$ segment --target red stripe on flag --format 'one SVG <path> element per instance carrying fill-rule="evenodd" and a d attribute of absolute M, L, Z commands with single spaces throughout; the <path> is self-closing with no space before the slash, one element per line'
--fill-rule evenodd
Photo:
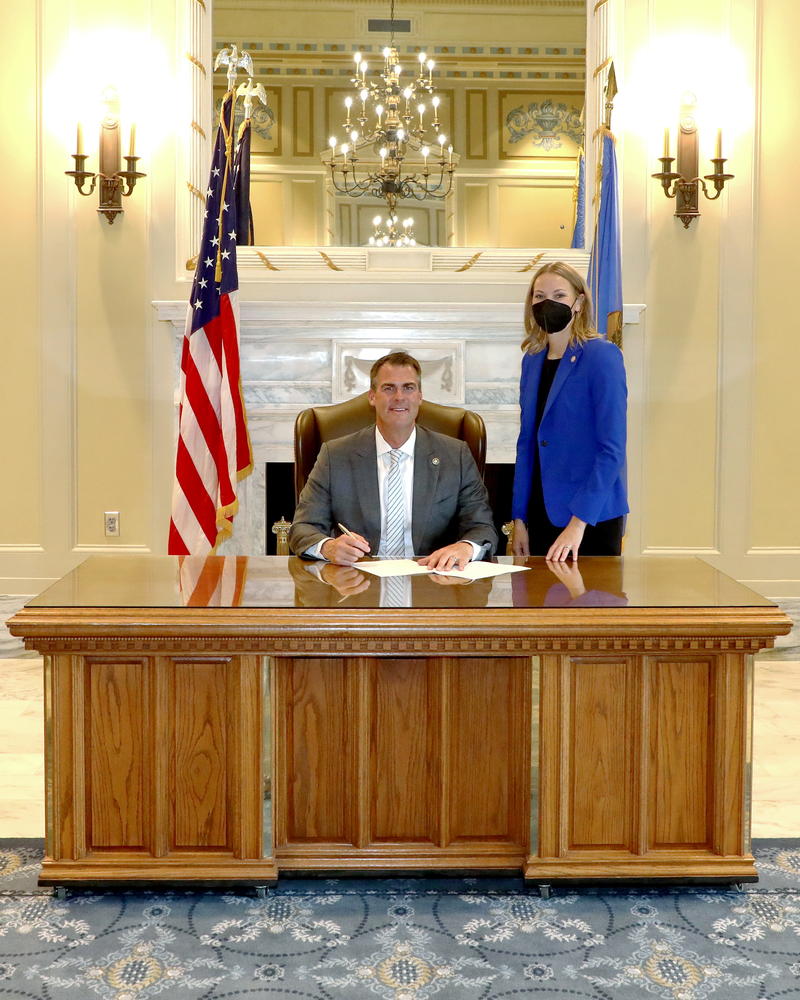
<path fill-rule="evenodd" d="M 182 439 L 179 437 L 176 464 L 176 475 L 188 504 L 192 510 L 204 534 L 213 548 L 216 541 L 217 532 L 216 515 L 216 505 L 206 488 Z"/>
<path fill-rule="evenodd" d="M 191 355 L 186 360 L 186 382 L 185 395 L 190 404 L 209 452 L 215 464 L 218 482 L 217 487 L 219 506 L 224 507 L 234 502 L 236 498 L 229 474 L 227 445 L 220 421 L 220 414 L 211 401 L 206 384 Z M 215 319 L 203 329 L 209 342 L 220 339 L 212 328 L 217 326 L 219 321 Z M 197 331 L 193 336 L 202 335 L 201 331 Z M 213 378 L 218 379 L 217 372 Z"/>
<path fill-rule="evenodd" d="M 170 519 L 170 523 L 168 545 L 168 554 L 184 556 L 190 553 L 183 539 L 175 525 L 174 520 Z"/>

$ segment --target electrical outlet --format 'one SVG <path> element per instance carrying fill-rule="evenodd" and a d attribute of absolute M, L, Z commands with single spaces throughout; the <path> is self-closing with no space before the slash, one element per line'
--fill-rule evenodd
<path fill-rule="evenodd" d="M 120 534 L 120 515 L 119 511 L 106 511 L 104 514 L 104 527 L 105 535 L 118 537 Z"/>

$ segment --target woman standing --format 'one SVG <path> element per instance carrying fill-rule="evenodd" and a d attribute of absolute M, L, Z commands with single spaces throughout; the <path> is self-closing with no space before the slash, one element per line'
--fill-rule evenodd
<path fill-rule="evenodd" d="M 620 555 L 625 515 L 628 511 L 625 481 L 626 411 L 627 393 L 622 351 L 592 330 L 591 299 L 585 280 L 570 266 L 560 261 L 542 266 L 534 276 L 525 301 L 523 356 L 520 389 L 521 421 L 517 449 L 512 506 L 514 525 L 512 550 L 515 555 L 544 555 L 552 561 L 578 557 L 579 548 L 584 555 Z"/>

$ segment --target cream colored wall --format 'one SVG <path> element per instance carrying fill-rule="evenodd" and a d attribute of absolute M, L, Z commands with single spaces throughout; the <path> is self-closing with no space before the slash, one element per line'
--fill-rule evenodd
<path fill-rule="evenodd" d="M 798 227 L 798 208 L 782 193 L 793 189 L 792 165 L 799 153 L 790 97 L 800 86 L 800 70 L 790 42 L 800 17 L 792 0 L 711 0 L 699 6 L 689 0 L 657 0 L 618 5 L 617 62 L 620 72 L 624 210 L 624 286 L 626 300 L 648 304 L 640 338 L 626 338 L 626 361 L 637 385 L 631 403 L 631 447 L 642 459 L 632 487 L 633 509 L 628 545 L 642 552 L 695 552 L 772 595 L 800 593 L 800 518 L 797 513 L 800 460 L 797 431 L 800 402 L 793 385 L 800 348 L 780 292 L 796 282 L 793 245 Z M 738 77 L 730 81 L 737 129 L 725 133 L 726 168 L 736 175 L 718 202 L 700 201 L 701 216 L 687 231 L 673 215 L 675 205 L 648 176 L 657 169 L 664 126 L 672 126 L 673 145 L 678 119 L 655 121 L 646 112 L 658 99 L 625 101 L 625 88 L 641 87 L 641 55 L 669 35 L 678 53 L 685 32 L 701 32 L 714 43 L 730 46 L 739 62 Z M 692 61 L 674 58 L 669 76 L 655 83 L 676 82 Z M 710 173 L 708 146 L 701 148 L 700 173 Z"/>
<path fill-rule="evenodd" d="M 39 375 L 42 358 L 39 331 L 39 278 L 37 260 L 39 218 L 37 210 L 38 162 L 37 98 L 35 88 L 26 85 L 19 101 L 4 100 L 0 106 L 0 160 L 4 164 L 2 186 L 2 212 L 6 232 L 0 243 L 0 272 L 5 276 L 4 315 L 0 372 L 0 425 L 3 429 L 3 488 L 0 492 L 0 521 L 4 527 L 0 539 L 0 554 L 8 546 L 40 546 L 42 539 L 42 512 L 38 485 L 44 455 L 40 411 L 41 401 Z M 0 63 L 0 86 L 4 95 L 19 94 L 18 81 L 31 79 L 36 62 L 36 6 L 28 4 L 17 10 L 7 3 L 0 10 L 0 37 L 11 40 Z"/>
<path fill-rule="evenodd" d="M 53 77 L 72 34 L 111 28 L 131 39 L 163 39 L 170 54 L 174 48 L 174 9 L 164 14 L 146 4 L 125 14 L 109 11 L 99 0 L 79 0 L 68 6 L 56 0 L 40 0 L 12 12 L 7 4 L 0 15 L 9 55 L 2 63 L 4 93 L 19 93 L 20 99 L 4 102 L 0 114 L 4 164 L 4 218 L 12 239 L 2 241 L 7 300 L 0 417 L 5 428 L 1 576 L 12 580 L 5 588 L 32 593 L 93 551 L 146 551 L 163 549 L 167 523 L 154 517 L 154 495 L 170 487 L 162 450 L 152 442 L 172 435 L 172 342 L 156 328 L 152 300 L 161 294 L 176 295 L 174 252 L 167 253 L 171 270 L 154 280 L 155 244 L 174 247 L 174 193 L 170 190 L 169 216 L 153 212 L 154 185 L 150 176 L 124 204 L 125 214 L 111 226 L 97 215 L 98 195 L 81 199 L 63 172 L 71 167 L 76 117 L 63 103 L 68 99 Z M 121 511 L 120 538 L 104 537 L 103 511 Z M 148 144 L 146 128 L 141 133 L 142 169 L 152 174 L 153 157 L 165 153 Z M 88 167 L 96 169 L 96 129 L 83 123 Z M 168 164 L 174 161 L 174 141 L 169 139 Z M 165 80 L 173 80 L 172 68 L 164 65 Z M 169 390 L 160 377 L 166 368 Z M 161 109 L 168 116 L 169 98 Z"/>
<path fill-rule="evenodd" d="M 625 300 L 647 303 L 644 323 L 626 330 L 626 359 L 631 381 L 631 519 L 626 551 L 697 552 L 774 595 L 800 592 L 800 520 L 796 513 L 800 471 L 797 436 L 800 396 L 795 387 L 800 349 L 790 301 L 796 273 L 793 165 L 799 154 L 790 96 L 800 89 L 800 68 L 790 43 L 800 22 L 793 0 L 711 0 L 702 6 L 682 0 L 617 3 L 617 63 L 622 93 L 639 49 L 655 36 L 699 26 L 730 39 L 741 48 L 755 91 L 754 107 L 741 110 L 762 128 L 745 127 L 730 149 L 733 182 L 718 203 L 701 203 L 702 217 L 686 232 L 649 174 L 656 169 L 661 123 L 625 120 L 620 106 L 619 148 L 623 165 Z M 175 234 L 174 212 L 188 197 L 173 164 L 190 129 L 183 96 L 173 91 L 187 82 L 181 0 L 131 8 L 124 24 L 161 42 L 169 58 L 162 116 L 175 101 L 176 117 L 143 156 L 148 178 L 125 205 L 126 215 L 111 228 L 95 214 L 96 200 L 77 198 L 66 179 L 68 144 L 47 125 L 46 69 L 57 60 L 71 28 L 122 20 L 97 0 L 42 0 L 0 15 L 6 53 L 0 71 L 5 88 L 21 95 L 1 108 L 6 230 L 15 237 L 1 245 L 8 288 L 3 357 L 4 470 L 2 554 L 2 588 L 31 593 L 94 550 L 164 551 L 171 485 L 173 353 L 172 329 L 154 320 L 153 299 L 186 299 L 185 249 Z M 298 289 L 271 277 L 269 283 L 245 288 L 243 296 L 264 299 L 296 296 Z M 122 511 L 122 533 L 118 541 L 102 536 L 102 512 L 108 508 Z M 311 283 L 302 294 L 342 299 L 342 288 Z"/>
<path fill-rule="evenodd" d="M 796 41 L 800 32 L 800 6 L 785 0 L 781 3 L 765 3 L 763 17 L 763 59 L 760 109 L 759 206 L 756 232 L 758 255 L 755 291 L 758 320 L 758 340 L 754 371 L 753 495 L 749 545 L 761 549 L 799 548 L 800 540 L 800 339 L 793 300 L 798 281 L 798 235 L 800 231 L 800 206 L 797 195 L 797 162 L 800 155 L 795 97 L 800 87 Z"/>

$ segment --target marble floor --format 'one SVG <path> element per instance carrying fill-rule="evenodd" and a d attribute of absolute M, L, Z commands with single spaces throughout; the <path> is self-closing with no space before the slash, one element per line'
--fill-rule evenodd
<path fill-rule="evenodd" d="M 793 632 L 779 639 L 775 648 L 756 657 L 755 678 L 752 833 L 754 837 L 800 837 L 800 601 L 781 601 L 781 605 L 796 623 Z M 42 664 L 39 655 L 25 650 L 5 629 L 2 623 L 22 605 L 26 597 L 0 597 L 0 797 L 0 838 L 42 837 L 44 828 L 42 735 L 43 731 Z"/>

